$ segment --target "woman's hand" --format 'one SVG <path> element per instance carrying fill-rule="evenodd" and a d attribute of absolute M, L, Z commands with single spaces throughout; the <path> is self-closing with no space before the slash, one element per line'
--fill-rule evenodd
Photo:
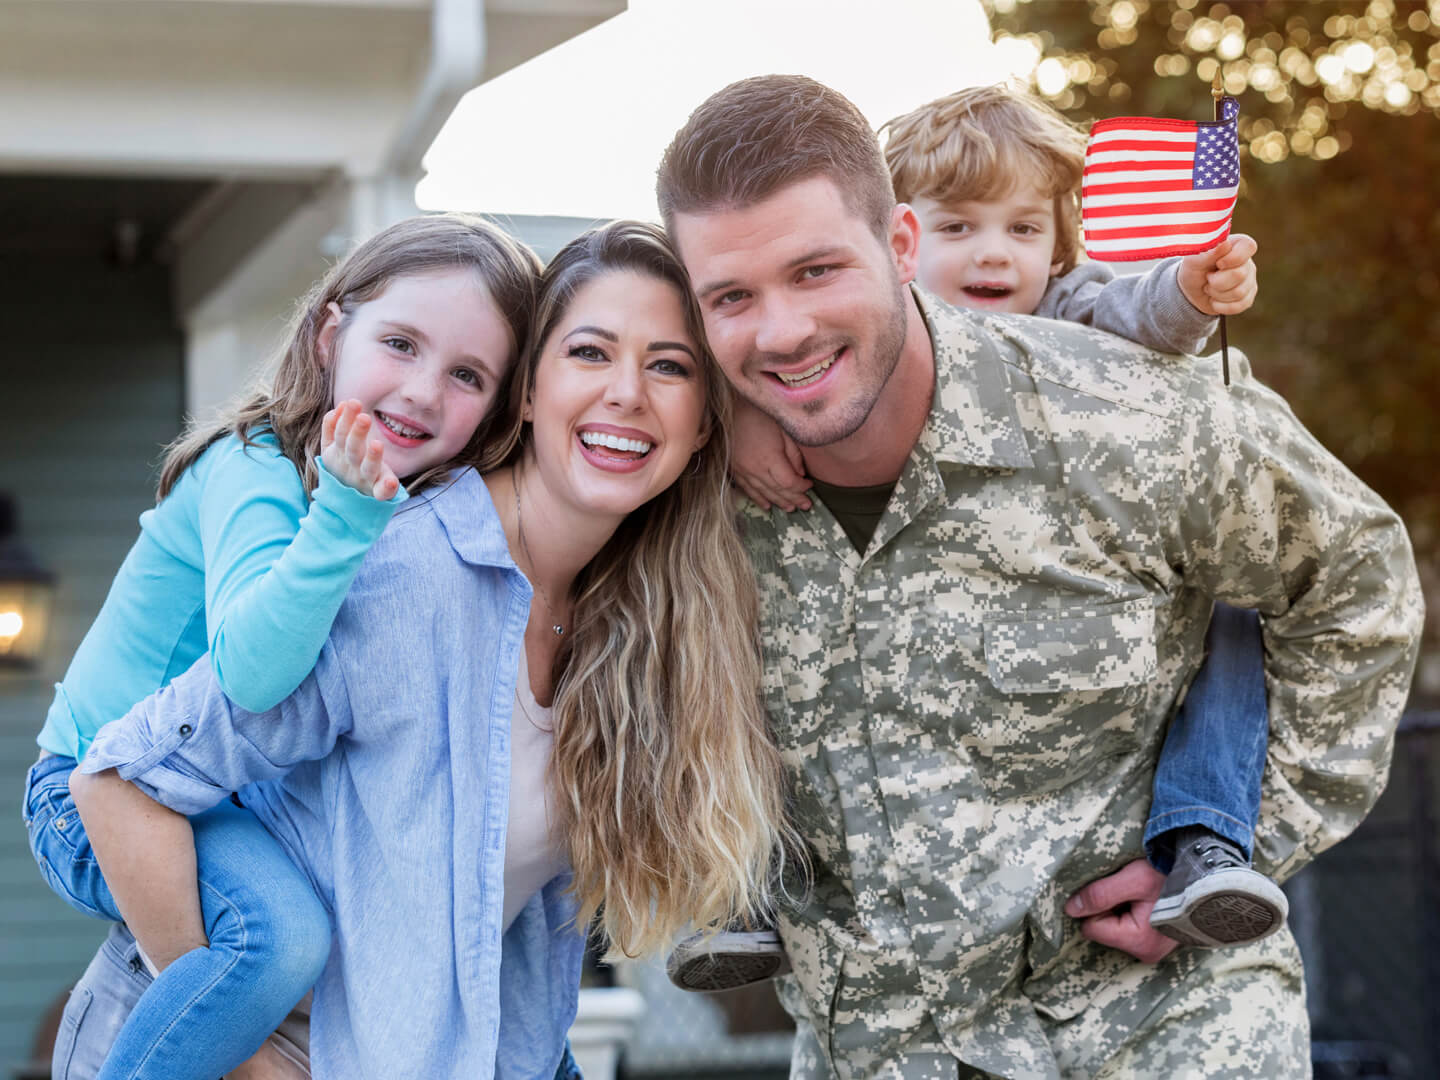
<path fill-rule="evenodd" d="M 356 400 L 346 400 L 327 412 L 322 423 L 321 459 L 325 467 L 336 479 L 362 493 L 386 502 L 394 497 L 399 488 L 399 481 L 383 459 L 383 443 L 378 439 L 368 439 L 373 421 Z"/>
<path fill-rule="evenodd" d="M 805 493 L 812 485 L 805 473 L 802 457 L 798 447 L 769 416 L 737 396 L 731 422 L 731 472 L 734 483 L 764 510 L 775 504 L 790 513 L 798 508 L 809 510 L 812 504 Z"/>

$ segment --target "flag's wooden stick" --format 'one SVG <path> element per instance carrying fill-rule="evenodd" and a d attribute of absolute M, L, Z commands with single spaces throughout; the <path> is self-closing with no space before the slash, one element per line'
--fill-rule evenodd
<path fill-rule="evenodd" d="M 1223 120 L 1223 111 L 1222 102 L 1224 93 L 1220 71 L 1218 64 L 1212 83 L 1213 113 L 1213 118 L 1216 122 Z M 1227 388 L 1230 384 L 1230 378 L 1228 358 L 1228 339 L 1226 318 L 1223 314 L 1219 316 L 1219 327 L 1221 340 L 1223 381 Z"/>

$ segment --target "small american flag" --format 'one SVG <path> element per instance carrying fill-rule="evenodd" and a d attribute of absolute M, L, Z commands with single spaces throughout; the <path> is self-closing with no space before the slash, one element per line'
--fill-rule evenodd
<path fill-rule="evenodd" d="M 1211 249 L 1228 235 L 1239 182 L 1237 119 L 1239 104 L 1227 95 L 1221 103 L 1221 121 L 1202 122 L 1130 117 L 1102 120 L 1093 124 L 1086 152 L 1082 193 L 1082 216 L 1087 254 L 1100 261 L 1132 261 L 1195 253 Z"/>

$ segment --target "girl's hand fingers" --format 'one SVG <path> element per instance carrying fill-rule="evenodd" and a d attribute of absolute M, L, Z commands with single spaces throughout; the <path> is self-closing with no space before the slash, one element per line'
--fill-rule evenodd
<path fill-rule="evenodd" d="M 336 429 L 339 413 L 338 409 L 332 408 L 326 413 L 322 422 L 322 450 L 327 449 L 336 442 Z"/>
<path fill-rule="evenodd" d="M 379 439 L 372 439 L 367 443 L 365 455 L 359 466 L 360 478 L 371 485 L 380 477 L 383 466 L 383 445 Z"/>
<path fill-rule="evenodd" d="M 360 413 L 359 403 L 352 400 L 348 400 L 337 404 L 335 411 L 336 415 L 335 438 L 337 445 L 344 447 L 352 431 L 355 420 Z"/>
<path fill-rule="evenodd" d="M 374 486 L 373 495 L 378 501 L 387 502 L 394 498 L 399 489 L 399 482 L 393 473 L 388 473 L 381 477 Z"/>
<path fill-rule="evenodd" d="M 393 471 L 383 460 L 383 445 L 377 440 L 370 445 L 373 455 L 373 470 L 370 475 L 372 495 L 380 501 L 387 501 L 394 497 L 399 488 L 399 482 Z M 367 471 L 372 469 L 371 459 L 367 457 Z"/>
<path fill-rule="evenodd" d="M 367 450 L 371 425 L 371 417 L 367 414 L 362 413 L 355 418 L 351 426 L 345 446 L 345 455 L 352 468 L 358 469 L 362 465 Z"/>

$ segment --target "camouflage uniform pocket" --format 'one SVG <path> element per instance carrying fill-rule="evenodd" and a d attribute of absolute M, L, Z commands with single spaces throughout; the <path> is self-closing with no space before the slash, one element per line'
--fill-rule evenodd
<path fill-rule="evenodd" d="M 984 650 L 989 677 L 997 689 L 1008 694 L 1060 694 L 1072 691 L 1102 690 L 1141 684 L 1153 678 L 1157 669 L 1153 601 L 1143 598 L 1107 608 L 1019 616 L 1002 612 L 984 617 Z"/>
<path fill-rule="evenodd" d="M 991 784 L 1002 797 L 1012 792 L 1033 795 L 1063 786 L 1100 768 L 1103 760 L 1132 752 L 1140 745 L 1140 730 L 1148 714 L 1147 699 L 1157 668 L 1154 606 L 1148 597 L 1119 604 L 1043 613 L 994 613 L 984 616 L 984 652 L 989 685 L 981 688 L 992 717 L 988 725 Z"/>

